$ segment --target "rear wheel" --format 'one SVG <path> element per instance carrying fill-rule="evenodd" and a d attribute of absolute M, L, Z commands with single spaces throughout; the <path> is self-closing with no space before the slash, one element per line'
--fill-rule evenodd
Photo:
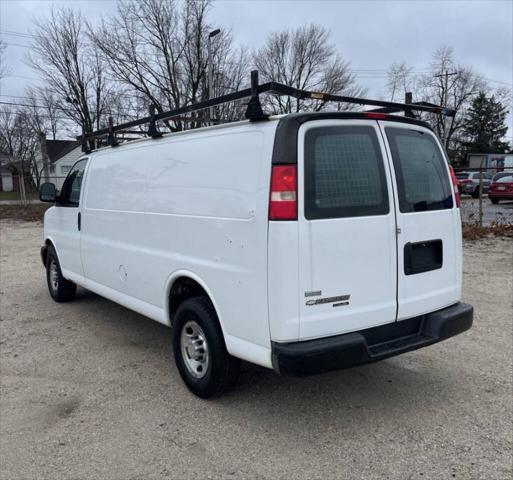
<path fill-rule="evenodd" d="M 225 391 L 236 379 L 240 366 L 240 360 L 228 355 L 217 316 L 211 303 L 206 297 L 196 297 L 184 301 L 178 309 L 173 324 L 173 348 L 176 365 L 183 380 L 191 391 L 196 395 L 202 398 L 209 398 Z"/>
<path fill-rule="evenodd" d="M 479 196 L 479 187 L 476 187 L 472 193 L 472 197 L 475 198 L 479 198 L 480 194 Z"/>
<path fill-rule="evenodd" d="M 490 198 L 490 199 L 492 203 L 493 204 L 497 204 L 499 203 L 499 199 L 495 198 Z"/>
<path fill-rule="evenodd" d="M 53 247 L 49 247 L 46 260 L 46 271 L 47 283 L 50 295 L 57 302 L 63 302 L 71 300 L 74 298 L 76 291 L 76 284 L 68 280 L 63 277 L 57 255 Z"/>

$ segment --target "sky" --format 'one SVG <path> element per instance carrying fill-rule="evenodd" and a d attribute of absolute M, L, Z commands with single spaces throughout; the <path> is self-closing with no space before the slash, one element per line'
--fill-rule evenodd
<path fill-rule="evenodd" d="M 386 71 L 393 62 L 406 62 L 418 72 L 427 70 L 433 52 L 440 46 L 451 45 L 458 62 L 473 68 L 484 76 L 492 87 L 513 87 L 513 0 L 327 0 L 323 1 L 297 0 L 214 0 L 210 16 L 212 26 L 231 30 L 235 42 L 251 49 L 261 46 L 270 32 L 296 27 L 306 23 L 314 22 L 330 29 L 332 42 L 344 59 L 349 61 L 359 83 L 366 88 L 368 97 L 382 98 L 386 90 Z M 21 100 L 25 86 L 37 83 L 37 73 L 24 64 L 24 57 L 29 50 L 30 38 L 22 35 L 30 34 L 33 18 L 48 14 L 52 5 L 65 5 L 80 9 L 92 23 L 114 13 L 117 7 L 115 0 L 31 0 L 0 0 L 0 34 L 6 44 L 6 65 L 12 74 L 1 82 L 0 101 Z M 513 124 L 510 124 L 509 135 L 513 130 Z M 511 114 L 508 121 L 513 122 Z"/>

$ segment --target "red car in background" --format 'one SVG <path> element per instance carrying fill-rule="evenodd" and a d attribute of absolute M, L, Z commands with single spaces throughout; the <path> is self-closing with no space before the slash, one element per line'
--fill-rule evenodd
<path fill-rule="evenodd" d="M 489 186 L 488 192 L 488 196 L 493 204 L 497 204 L 501 200 L 513 200 L 513 172 L 502 172 L 497 174 L 493 177 L 492 181 Z"/>

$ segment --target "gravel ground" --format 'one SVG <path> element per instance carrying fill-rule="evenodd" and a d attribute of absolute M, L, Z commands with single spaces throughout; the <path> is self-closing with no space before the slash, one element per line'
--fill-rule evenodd
<path fill-rule="evenodd" d="M 464 300 L 475 305 L 475 325 L 469 332 L 442 343 L 369 366 L 305 378 L 284 378 L 264 369 L 247 365 L 235 390 L 215 401 L 201 401 L 185 389 L 171 361 L 169 329 L 82 289 L 74 303 L 55 304 L 48 295 L 39 256 L 41 226 L 37 223 L 13 223 L 1 222 L 1 302 L 0 479 L 52 479 L 263 478 L 468 479 L 510 479 L 512 475 L 512 272 L 513 242 L 500 238 L 465 244 Z"/>

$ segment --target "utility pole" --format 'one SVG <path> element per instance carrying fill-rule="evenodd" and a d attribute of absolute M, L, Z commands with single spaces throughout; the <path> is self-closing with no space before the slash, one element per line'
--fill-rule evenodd
<path fill-rule="evenodd" d="M 444 88 L 443 92 L 442 103 L 441 101 L 442 106 L 447 107 L 448 99 L 448 77 L 460 74 L 457 71 L 453 72 L 448 72 L 446 69 L 445 73 L 441 73 L 433 76 L 435 78 L 440 78 L 445 77 Z M 448 121 L 448 116 L 441 116 L 440 120 L 443 126 L 443 136 L 442 140 L 444 145 L 446 149 L 448 149 L 446 132 L 447 130 L 447 126 L 446 122 Z"/>
<path fill-rule="evenodd" d="M 212 38 L 220 33 L 222 31 L 219 29 L 215 29 L 209 33 L 208 40 L 208 59 L 207 63 L 208 73 L 208 98 L 210 99 L 212 98 L 213 76 L 212 53 L 212 48 L 211 44 L 212 42 Z M 211 123 L 214 116 L 214 108 L 210 106 L 209 111 L 209 122 Z"/>
<path fill-rule="evenodd" d="M 49 182 L 49 173 L 48 158 L 46 144 L 46 134 L 42 132 L 39 134 L 40 146 L 41 153 L 43 168 L 43 173 L 45 182 Z"/>

